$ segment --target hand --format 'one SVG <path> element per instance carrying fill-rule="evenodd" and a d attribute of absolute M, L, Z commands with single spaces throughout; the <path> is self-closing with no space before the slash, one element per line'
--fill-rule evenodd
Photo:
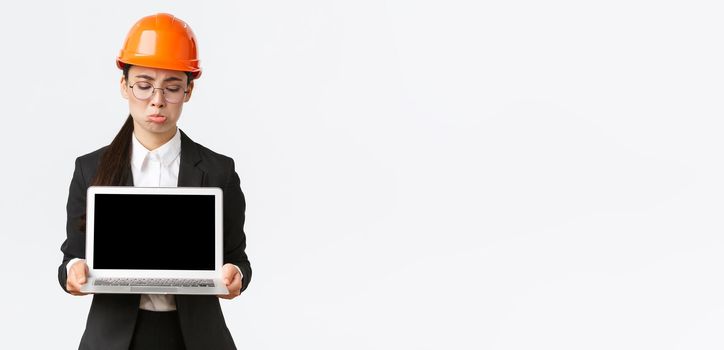
<path fill-rule="evenodd" d="M 66 283 L 66 287 L 67 291 L 76 296 L 81 296 L 88 294 L 80 292 L 81 285 L 86 283 L 87 279 L 88 271 L 88 267 L 85 260 L 79 260 L 74 263 L 69 270 Z"/>
<path fill-rule="evenodd" d="M 219 295 L 218 297 L 226 299 L 232 299 L 240 295 L 242 286 L 241 275 L 239 271 L 235 265 L 228 263 L 222 267 L 222 279 L 230 293 L 226 295 Z"/>

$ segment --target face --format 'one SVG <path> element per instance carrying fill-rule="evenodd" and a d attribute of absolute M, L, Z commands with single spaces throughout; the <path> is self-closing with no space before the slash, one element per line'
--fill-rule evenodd
<path fill-rule="evenodd" d="M 147 136 L 164 138 L 173 136 L 176 131 L 176 124 L 180 117 L 184 103 L 190 100 L 193 84 L 187 87 L 187 77 L 185 72 L 137 66 L 132 66 L 129 71 L 127 82 L 124 76 L 120 84 L 122 96 L 129 101 L 129 110 L 134 122 L 134 132 L 143 134 Z M 180 96 L 178 102 L 174 101 L 170 103 L 166 100 L 172 95 L 174 91 L 178 91 L 177 96 L 184 91 L 189 91 L 184 95 Z M 144 94 L 151 96 L 145 99 L 138 98 L 139 92 L 142 98 Z M 136 85 L 136 92 L 130 87 Z"/>

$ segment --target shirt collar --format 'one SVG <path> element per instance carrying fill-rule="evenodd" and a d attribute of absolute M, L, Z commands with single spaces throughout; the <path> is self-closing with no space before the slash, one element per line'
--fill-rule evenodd
<path fill-rule="evenodd" d="M 172 162 L 180 155 L 181 147 L 181 136 L 178 128 L 176 128 L 176 133 L 169 141 L 152 151 L 150 151 L 138 141 L 134 132 L 132 139 L 132 153 L 131 164 L 137 168 L 141 168 L 146 158 L 148 157 L 159 160 L 163 166 L 167 166 Z"/>

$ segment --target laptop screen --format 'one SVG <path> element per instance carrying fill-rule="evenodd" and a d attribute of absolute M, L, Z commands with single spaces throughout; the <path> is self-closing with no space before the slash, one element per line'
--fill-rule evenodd
<path fill-rule="evenodd" d="M 214 270 L 214 236 L 215 232 L 214 221 L 215 199 L 213 195 L 163 194 L 95 194 L 94 225 L 94 268 L 99 269 L 177 270 Z"/>

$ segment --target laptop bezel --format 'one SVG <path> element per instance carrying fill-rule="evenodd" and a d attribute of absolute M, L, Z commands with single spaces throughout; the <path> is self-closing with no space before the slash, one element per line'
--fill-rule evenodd
<path fill-rule="evenodd" d="M 87 191 L 86 226 L 86 262 L 88 266 L 90 276 L 97 278 L 127 277 L 136 278 L 220 278 L 223 259 L 223 191 L 217 187 L 142 187 L 120 186 L 90 186 Z M 137 195 L 141 194 L 162 195 L 214 195 L 214 200 L 214 270 L 148 270 L 126 269 L 94 269 L 95 199 L 97 194 L 128 194 Z"/>

